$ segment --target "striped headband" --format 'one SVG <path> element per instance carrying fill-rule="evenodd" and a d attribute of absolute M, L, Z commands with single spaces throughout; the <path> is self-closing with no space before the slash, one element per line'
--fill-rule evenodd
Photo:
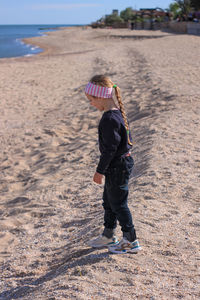
<path fill-rule="evenodd" d="M 94 96 L 100 98 L 112 98 L 112 93 L 113 87 L 117 87 L 114 85 L 114 86 L 110 88 L 106 87 L 101 87 L 103 86 L 96 85 L 90 82 L 89 82 L 86 87 L 85 89 L 85 93 L 89 95 Z"/>

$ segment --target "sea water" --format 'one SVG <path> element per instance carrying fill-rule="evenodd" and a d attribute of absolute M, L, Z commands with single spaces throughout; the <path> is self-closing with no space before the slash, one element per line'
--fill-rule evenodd
<path fill-rule="evenodd" d="M 0 25 L 0 58 L 6 58 L 24 56 L 31 56 L 35 54 L 39 53 L 43 51 L 42 49 L 36 46 L 30 45 L 23 42 L 22 39 L 31 37 L 40 36 L 45 34 L 45 32 L 57 30 L 59 26 L 60 27 L 68 27 L 71 25 Z"/>

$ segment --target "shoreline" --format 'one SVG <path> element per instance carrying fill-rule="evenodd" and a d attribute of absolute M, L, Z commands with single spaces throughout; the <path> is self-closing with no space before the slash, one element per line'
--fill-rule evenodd
<path fill-rule="evenodd" d="M 41 37 L 35 37 L 31 38 L 23 39 L 25 42 L 39 47 L 39 48 L 43 49 L 43 52 L 36 54 L 36 56 L 57 55 L 62 49 L 63 48 L 59 46 L 55 46 L 55 44 L 53 44 L 49 45 L 49 41 L 44 41 L 42 42 L 40 38 L 43 38 Z M 73 25 L 75 26 L 59 27 L 58 26 L 57 32 L 58 31 L 67 30 L 72 30 L 76 28 L 82 29 L 86 27 L 91 27 L 88 25 Z M 54 33 L 57 31 L 55 31 L 51 32 L 45 32 L 46 35 L 49 36 Z M 81 51 L 80 50 L 77 54 L 81 53 Z M 72 54 L 74 53 L 69 53 Z"/>
<path fill-rule="evenodd" d="M 37 53 L 30 53 L 23 55 L 8 57 L 1 57 L 0 60 L 1 63 L 1 60 L 12 59 L 28 58 L 34 56 L 41 55 L 45 55 L 42 53 L 47 51 L 47 55 L 52 52 L 48 46 L 48 45 L 41 43 L 40 40 L 37 40 L 37 44 L 35 43 L 35 39 L 41 38 L 44 36 L 46 36 L 51 33 L 54 32 L 68 28 L 78 27 L 82 25 L 67 26 L 67 25 L 65 26 L 56 27 L 48 28 L 49 27 L 44 28 L 44 30 L 41 28 L 39 28 L 39 30 L 43 30 L 42 35 L 37 35 L 32 37 L 22 38 L 17 38 L 19 41 L 27 45 L 40 48 L 41 52 Z M 46 30 L 50 30 L 52 31 L 44 31 Z M 51 30 L 53 29 L 53 31 Z M 55 49 L 54 50 L 55 52 Z"/>
<path fill-rule="evenodd" d="M 39 37 L 32 37 L 30 38 L 23 38 L 22 41 L 27 44 L 29 44 L 34 46 L 38 46 L 42 51 L 42 52 L 32 55 L 31 54 L 31 58 L 33 56 L 39 56 L 52 54 L 56 49 L 57 48 L 50 47 L 44 43 L 37 41 L 36 43 L 35 40 L 36 39 Z M 21 56 L 23 57 L 17 57 L 19 58 L 23 58 L 27 56 Z"/>
<path fill-rule="evenodd" d="M 53 45 L 49 46 L 48 43 L 47 43 L 40 41 L 40 38 L 51 35 L 51 33 L 55 33 L 57 31 L 64 30 L 68 28 L 73 28 L 73 26 L 71 27 L 65 26 L 67 27 L 59 27 L 55 30 L 50 32 L 44 32 L 44 35 L 39 37 L 24 38 L 23 41 L 28 44 L 35 45 L 33 46 L 37 46 L 44 51 L 41 52 L 41 53 L 34 54 L 37 56 L 50 55 L 54 53 L 56 54 L 56 50 L 59 49 L 55 46 L 56 47 L 51 46 Z M 76 27 L 75 25 L 74 27 Z"/>
<path fill-rule="evenodd" d="M 1 64 L 2 71 L 0 77 L 2 86 L 0 107 L 1 115 L 1 125 L 0 140 L 2 147 L 0 158 L 1 163 L 0 182 L 1 199 L 0 206 L 0 269 L 2 276 L 0 298 L 40 299 L 59 298 L 87 300 L 91 298 L 102 300 L 109 298 L 131 300 L 135 297 L 146 299 L 154 298 L 158 299 L 199 298 L 197 279 L 198 273 L 198 257 L 199 245 L 197 235 L 199 224 L 199 142 L 200 111 L 197 82 L 199 67 L 199 39 L 195 37 L 157 32 L 142 31 L 133 32 L 126 30 L 99 30 L 71 28 L 67 30 L 59 30 L 46 37 L 34 38 L 34 45 L 38 40 L 57 52 L 47 49 L 47 55 L 8 60 Z M 99 156 L 97 137 L 97 129 L 100 116 L 99 112 L 90 108 L 84 94 L 85 83 L 96 73 L 106 73 L 120 87 L 134 142 L 133 151 L 135 167 L 130 183 L 129 206 L 133 216 L 138 238 L 143 249 L 138 255 L 110 255 L 106 249 L 92 249 L 87 246 L 87 241 L 101 233 L 103 221 L 102 198 L 102 187 L 92 183 L 92 179 Z M 120 238 L 121 232 L 118 226 L 116 233 Z"/>

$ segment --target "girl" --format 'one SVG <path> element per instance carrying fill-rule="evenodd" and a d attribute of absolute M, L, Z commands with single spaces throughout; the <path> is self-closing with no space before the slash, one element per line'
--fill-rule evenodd
<path fill-rule="evenodd" d="M 120 88 L 116 85 L 107 77 L 103 75 L 97 75 L 92 78 L 85 88 L 85 93 L 90 102 L 90 104 L 99 110 L 104 112 L 100 121 L 98 130 L 99 136 L 99 147 L 101 155 L 93 180 L 96 184 L 101 184 L 104 176 L 105 176 L 105 182 L 103 196 L 104 218 L 104 229 L 102 234 L 98 237 L 90 241 L 89 245 L 95 248 L 100 248 L 105 246 L 109 246 L 109 251 L 116 253 L 138 252 L 141 248 L 137 240 L 131 214 L 127 204 L 128 196 L 128 182 L 134 163 L 130 153 L 132 142 L 127 119 L 121 97 Z M 115 235 L 115 230 L 118 219 L 123 235 L 122 239 L 119 243 Z M 117 99 L 117 104 L 115 103 L 114 99 Z"/>

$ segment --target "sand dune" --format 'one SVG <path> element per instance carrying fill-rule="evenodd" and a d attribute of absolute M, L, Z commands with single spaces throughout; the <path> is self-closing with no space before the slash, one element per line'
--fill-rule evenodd
<path fill-rule="evenodd" d="M 44 54 L 26 58 L 0 59 L 1 100 L 0 105 L 0 140 L 1 144 L 0 165 L 0 271 L 1 275 L 0 290 L 0 299 L 113 299 L 199 299 L 199 222 L 200 116 L 199 79 L 200 59 L 199 55 L 200 37 L 159 32 L 118 30 L 83 30 L 79 28 L 67 28 L 29 41 L 45 48 Z M 135 161 L 135 167 L 130 183 L 130 205 L 139 239 L 143 249 L 138 255 L 112 256 L 106 249 L 94 250 L 87 246 L 88 239 L 101 233 L 103 220 L 102 199 L 102 187 L 92 183 L 92 178 L 99 156 L 97 140 L 97 127 L 101 114 L 90 107 L 84 95 L 84 86 L 92 75 L 105 72 L 121 88 L 134 139 L 133 153 Z M 119 238 L 122 233 L 118 230 Z"/>

